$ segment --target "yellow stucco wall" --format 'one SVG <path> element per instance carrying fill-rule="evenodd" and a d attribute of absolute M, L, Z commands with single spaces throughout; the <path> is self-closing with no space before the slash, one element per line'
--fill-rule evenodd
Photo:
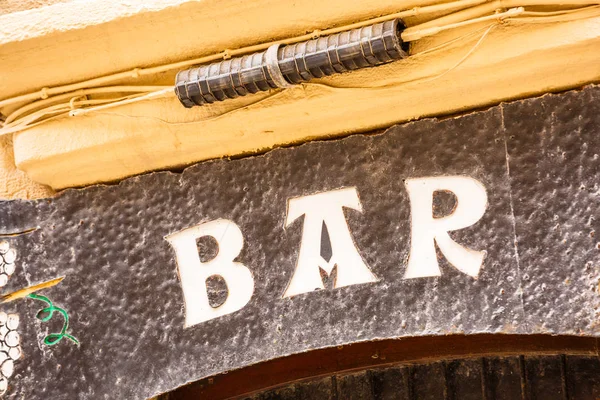
<path fill-rule="evenodd" d="M 11 136 L 0 137 L 0 199 L 9 199 L 13 198 L 28 199 L 32 199 L 52 196 L 55 192 L 48 186 L 34 182 L 27 176 L 25 172 L 18 170 L 15 165 L 13 150 L 13 144 Z"/>

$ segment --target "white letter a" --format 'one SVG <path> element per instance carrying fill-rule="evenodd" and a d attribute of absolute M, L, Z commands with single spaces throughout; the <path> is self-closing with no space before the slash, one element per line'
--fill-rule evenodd
<path fill-rule="evenodd" d="M 319 268 L 329 274 L 337 264 L 337 274 L 334 286 L 336 288 L 356 284 L 374 282 L 378 280 L 368 268 L 359 253 L 354 243 L 347 224 L 342 207 L 363 211 L 355 187 L 325 192 L 313 195 L 289 199 L 286 227 L 302 215 L 305 215 L 299 255 L 295 271 L 283 297 L 288 297 L 324 288 Z M 321 236 L 323 223 L 329 232 L 332 256 L 327 262 L 321 255 Z"/>

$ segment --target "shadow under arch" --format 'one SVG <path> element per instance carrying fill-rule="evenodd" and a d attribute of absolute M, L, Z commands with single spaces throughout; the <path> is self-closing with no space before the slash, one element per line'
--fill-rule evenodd
<path fill-rule="evenodd" d="M 399 364 L 424 363 L 445 360 L 471 359 L 492 356 L 532 356 L 553 355 L 584 356 L 598 361 L 598 391 L 600 391 L 600 338 L 558 335 L 474 334 L 476 335 L 459 335 L 431 336 L 363 342 L 305 352 L 262 362 L 194 382 L 159 396 L 157 400 L 176 400 L 207 399 L 216 400 L 242 398 L 271 389 L 299 382 L 375 368 L 383 368 Z"/>

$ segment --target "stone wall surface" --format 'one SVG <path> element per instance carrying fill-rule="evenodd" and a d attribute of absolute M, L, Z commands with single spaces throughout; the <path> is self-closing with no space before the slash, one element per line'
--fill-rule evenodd
<path fill-rule="evenodd" d="M 34 317 L 46 304 L 30 297 L 2 304 L 2 311 L 20 316 L 19 332 L 22 352 L 7 383 L 9 398 L 46 399 L 147 398 L 198 379 L 281 356 L 360 341 L 432 335 L 492 333 L 515 334 L 555 334 L 600 337 L 600 156 L 600 87 L 591 86 L 581 90 L 510 103 L 455 118 L 423 120 L 393 127 L 383 132 L 274 150 L 261 156 L 205 162 L 186 169 L 183 173 L 159 172 L 128 179 L 116 185 L 65 191 L 53 199 L 0 202 L 0 232 L 28 232 L 3 239 L 17 252 L 16 269 L 1 294 L 64 276 L 58 285 L 39 291 L 70 316 L 68 331 L 81 343 L 77 345 L 65 337 L 52 347 L 42 343 L 48 333 L 60 332 L 64 322 L 58 312 L 46 323 Z M 454 268 L 437 249 L 441 276 L 404 279 L 411 241 L 411 206 L 405 185 L 406 178 L 464 175 L 480 181 L 487 193 L 487 211 L 474 225 L 449 233 L 458 244 L 487 253 L 476 278 Z M 251 269 L 255 288 L 249 302 L 239 311 L 184 328 L 186 310 L 174 252 L 164 236 L 216 218 L 233 221 L 243 233 L 244 246 L 236 260 Z M 344 212 L 356 249 L 378 281 L 333 289 L 334 279 L 325 277 L 325 289 L 283 298 L 297 263 L 303 228 L 302 217 L 285 227 L 288 199 L 343 188 L 356 188 L 363 211 L 346 208 Z M 445 214 L 453 212 L 452 198 L 440 197 L 434 204 Z M 324 253 L 331 252 L 323 235 Z"/>

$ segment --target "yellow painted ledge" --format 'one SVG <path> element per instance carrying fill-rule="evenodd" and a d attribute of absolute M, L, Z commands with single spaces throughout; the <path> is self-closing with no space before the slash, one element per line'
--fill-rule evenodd
<path fill-rule="evenodd" d="M 58 189 L 114 180 L 152 170 L 181 166 L 207 159 L 260 152 L 277 146 L 371 130 L 422 117 L 455 113 L 518 98 L 576 87 L 600 80 L 600 17 L 575 21 L 544 24 L 512 23 L 495 27 L 481 40 L 481 33 L 442 51 L 414 57 L 384 66 L 331 77 L 290 89 L 245 97 L 210 106 L 185 109 L 173 98 L 142 102 L 78 117 L 66 117 L 15 135 L 14 144 L 16 165 L 34 180 Z M 418 52 L 447 40 L 439 34 L 434 40 L 422 41 L 413 51 Z M 456 66 L 470 52 L 470 56 Z"/>

